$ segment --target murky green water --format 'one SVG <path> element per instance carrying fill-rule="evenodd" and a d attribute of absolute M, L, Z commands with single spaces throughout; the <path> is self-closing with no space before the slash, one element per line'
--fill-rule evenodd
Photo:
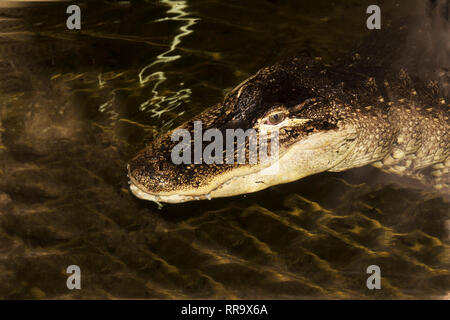
<path fill-rule="evenodd" d="M 322 174 L 246 196 L 165 206 L 160 210 L 156 204 L 138 200 L 127 189 L 126 162 L 158 133 L 166 131 L 222 99 L 224 93 L 260 68 L 290 56 L 304 53 L 330 60 L 343 54 L 367 32 L 365 25 L 367 1 L 177 1 L 90 2 L 82 7 L 82 30 L 69 32 L 65 26 L 67 4 L 29 5 L 7 9 L 0 6 L 0 298 L 190 298 L 441 298 L 450 292 L 450 243 L 445 223 L 449 218 L 448 204 L 437 195 L 392 184 L 396 179 L 368 167 L 337 174 Z M 387 1 L 383 5 L 386 21 L 413 13 L 411 1 Z M 82 273 L 82 289 L 70 291 L 66 286 L 66 267 L 73 264 L 80 265 Z M 381 266 L 382 290 L 368 290 L 366 268 L 373 264 Z"/>

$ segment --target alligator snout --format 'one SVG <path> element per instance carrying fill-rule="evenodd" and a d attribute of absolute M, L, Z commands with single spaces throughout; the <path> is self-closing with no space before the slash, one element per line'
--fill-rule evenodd
<path fill-rule="evenodd" d="M 164 186 L 169 189 L 173 183 L 174 179 L 170 169 L 171 162 L 156 153 L 152 147 L 150 147 L 139 154 L 128 163 L 128 175 L 131 183 L 143 191 L 146 190 L 162 191 Z"/>

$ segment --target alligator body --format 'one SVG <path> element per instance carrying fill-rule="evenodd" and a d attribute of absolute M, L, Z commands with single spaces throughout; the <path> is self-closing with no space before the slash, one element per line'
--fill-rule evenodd
<path fill-rule="evenodd" d="M 171 160 L 171 151 L 177 143 L 171 140 L 172 131 L 161 137 L 131 160 L 128 167 L 131 191 L 139 198 L 156 201 L 173 203 L 230 196 L 253 192 L 325 171 L 336 172 L 367 165 L 372 165 L 388 172 L 411 177 L 448 195 L 450 182 L 449 88 L 448 59 L 448 23 L 441 27 L 446 31 L 433 42 L 424 36 L 433 30 L 431 25 L 425 24 L 411 33 L 407 23 L 401 23 L 385 31 L 377 31 L 355 51 L 332 65 L 326 65 L 320 59 L 294 58 L 263 69 L 233 89 L 222 102 L 206 110 L 180 127 L 192 132 L 194 121 L 202 121 L 203 129 L 216 128 L 222 132 L 230 128 L 255 129 L 260 137 L 267 130 L 277 130 L 279 134 L 279 153 L 276 163 L 278 170 L 273 174 L 263 173 L 275 163 L 239 164 L 174 164 Z M 417 40 L 417 36 L 428 39 L 425 43 Z M 275 116 L 277 122 L 267 121 Z"/>

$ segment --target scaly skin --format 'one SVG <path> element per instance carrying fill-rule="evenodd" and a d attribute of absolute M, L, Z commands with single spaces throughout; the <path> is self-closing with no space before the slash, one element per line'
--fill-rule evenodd
<path fill-rule="evenodd" d="M 450 180 L 449 171 L 450 165 L 449 106 L 447 65 L 437 65 L 436 60 L 423 58 L 432 56 L 434 48 L 430 46 L 412 45 L 406 40 L 410 30 L 402 24 L 390 30 L 373 35 L 358 50 L 331 66 L 326 65 L 319 59 L 295 58 L 261 70 L 238 86 L 219 104 L 208 109 L 180 127 L 192 132 L 194 120 L 202 120 L 203 129 L 216 128 L 224 132 L 226 128 L 253 128 L 261 135 L 262 125 L 270 114 L 281 108 L 286 115 L 286 121 L 279 126 L 280 156 L 278 160 L 281 168 L 278 173 L 268 176 L 260 174 L 266 166 L 260 163 L 239 165 L 215 164 L 176 165 L 171 162 L 170 152 L 177 143 L 170 140 L 171 132 L 161 137 L 131 160 L 129 164 L 129 174 L 132 192 L 138 197 L 149 200 L 173 203 L 227 196 L 258 191 L 277 184 L 293 181 L 309 175 L 325 171 L 341 171 L 366 165 L 372 165 L 386 171 L 415 178 L 425 186 L 432 185 L 444 195 L 448 195 Z"/>

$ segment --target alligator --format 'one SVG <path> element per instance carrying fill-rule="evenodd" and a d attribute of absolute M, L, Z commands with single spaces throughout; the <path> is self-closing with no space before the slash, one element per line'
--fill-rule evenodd
<path fill-rule="evenodd" d="M 325 171 L 338 172 L 362 166 L 371 165 L 384 171 L 414 179 L 427 188 L 432 185 L 437 192 L 448 196 L 450 184 L 449 84 L 448 51 L 450 43 L 447 20 L 439 27 L 445 31 L 434 38 L 427 38 L 429 33 L 436 34 L 434 26 L 426 22 L 419 24 L 417 19 L 412 23 L 401 21 L 384 30 L 372 31 L 365 41 L 348 55 L 330 64 L 318 58 L 304 56 L 292 58 L 262 69 L 229 92 L 220 103 L 207 109 L 175 129 L 161 136 L 134 157 L 127 166 L 131 193 L 139 198 L 158 202 L 175 203 L 232 196 L 255 192 L 276 185 L 290 182 Z M 201 121 L 204 129 L 216 128 L 222 132 L 231 128 L 254 129 L 260 137 L 277 129 L 279 153 L 275 161 L 259 161 L 255 163 L 225 164 L 174 164 L 171 160 L 171 152 L 177 143 L 170 138 L 174 130 L 185 129 L 193 134 L 195 121 Z M 278 170 L 266 174 L 276 164 Z M 243 145 L 245 149 L 249 145 L 247 140 Z"/>

